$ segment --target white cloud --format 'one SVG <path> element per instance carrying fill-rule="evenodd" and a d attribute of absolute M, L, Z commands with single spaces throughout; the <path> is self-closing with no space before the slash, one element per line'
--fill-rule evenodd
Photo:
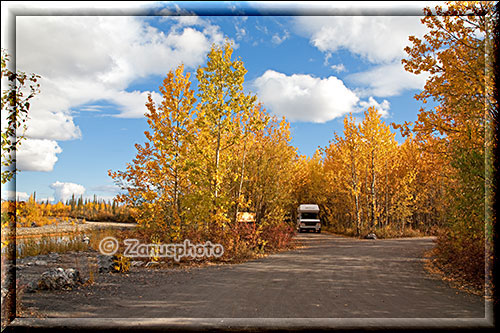
<path fill-rule="evenodd" d="M 16 168 L 21 171 L 43 171 L 47 172 L 52 171 L 54 166 L 58 159 L 56 155 L 62 152 L 62 150 L 59 146 L 56 141 L 44 139 L 31 139 L 22 140 L 16 154 Z"/>
<path fill-rule="evenodd" d="M 331 65 L 330 68 L 336 72 L 339 73 L 339 72 L 343 72 L 347 70 L 344 65 L 344 64 L 340 63 L 342 64 Z"/>
<path fill-rule="evenodd" d="M 326 17 L 314 16 L 297 16 L 295 19 L 296 29 L 307 36 L 312 44 L 322 52 L 334 52 L 344 49 L 373 63 L 388 63 L 405 56 L 404 47 L 409 44 L 408 36 L 413 35 L 422 36 L 426 29 L 421 23 L 419 16 L 330 16 Z"/>
<path fill-rule="evenodd" d="M 235 25 L 236 35 L 236 40 L 241 41 L 247 34 L 247 33 L 246 29 L 241 27 L 237 25 Z"/>
<path fill-rule="evenodd" d="M 164 16 L 160 19 L 163 21 L 169 21 L 176 22 L 176 28 L 179 28 L 187 26 L 202 26 L 206 24 L 206 21 L 205 21 L 198 16 L 190 13 L 183 13 L 183 15 Z M 163 15 L 169 15 L 173 14 L 172 12 L 167 10 L 159 12 Z M 181 14 L 178 10 L 176 14 Z"/>
<path fill-rule="evenodd" d="M 79 105 L 92 103 L 101 100 L 116 102 L 124 98 L 144 97 L 145 93 L 127 93 L 125 90 L 134 80 L 151 75 L 164 75 L 170 70 L 182 63 L 188 68 L 194 68 L 201 64 L 212 43 L 220 43 L 224 40 L 220 29 L 195 16 L 176 18 L 170 32 L 164 33 L 133 16 L 69 16 L 18 16 L 16 22 L 16 54 L 17 66 L 27 72 L 33 72 L 41 75 L 41 94 L 34 100 L 31 109 L 31 119 L 28 124 L 30 137 L 61 140 L 74 139 L 81 135 L 71 116 L 71 109 Z M 122 116 L 143 117 L 145 98 L 142 103 L 133 103 L 137 109 L 124 108 Z M 201 26 L 201 31 L 187 25 Z M 50 132 L 50 137 L 45 136 Z"/>
<path fill-rule="evenodd" d="M 79 127 L 74 124 L 72 116 L 66 112 L 52 112 L 46 109 L 39 108 L 35 111 L 31 112 L 27 124 L 27 129 L 25 133 L 26 137 L 34 139 L 65 140 L 77 139 L 81 137 L 81 132 Z"/>
<path fill-rule="evenodd" d="M 279 45 L 289 38 L 290 35 L 288 31 L 286 29 L 283 33 L 283 35 L 281 36 L 277 33 L 272 36 L 271 40 L 273 44 Z"/>
<path fill-rule="evenodd" d="M 30 195 L 25 192 L 21 192 L 8 190 L 2 190 L 1 193 L 1 199 L 6 200 L 13 200 L 26 201 L 29 199 Z"/>
<path fill-rule="evenodd" d="M 323 64 L 324 66 L 328 66 L 329 64 L 329 59 L 331 58 L 332 54 L 331 52 L 327 52 L 326 51 L 324 60 Z"/>
<path fill-rule="evenodd" d="M 219 43 L 223 41 L 223 36 L 218 27 L 205 23 L 200 18 L 178 19 L 170 31 L 165 33 L 134 17 L 122 16 L 51 17 L 47 16 L 30 17 L 20 16 L 17 20 L 17 65 L 25 71 L 34 72 L 42 76 L 41 86 L 42 92 L 32 107 L 33 117 L 39 120 L 36 109 L 52 112 L 64 113 L 69 119 L 70 109 L 76 106 L 102 100 L 119 101 L 125 94 L 125 90 L 134 80 L 151 75 L 163 75 L 182 63 L 188 68 L 194 68 L 201 64 L 212 43 Z M 124 110 L 125 114 L 132 117 L 141 117 L 144 112 L 145 99 L 137 111 Z M 77 130 L 69 128 L 64 137 L 74 137 Z M 187 25 L 201 25 L 201 31 Z"/>
<path fill-rule="evenodd" d="M 346 79 L 350 82 L 363 86 L 359 92 L 361 96 L 370 96 L 386 97 L 398 95 L 405 90 L 414 89 L 423 89 L 423 88 L 428 77 L 426 74 L 415 75 L 404 70 L 402 64 L 398 63 L 394 63 L 390 64 L 377 66 L 367 71 L 349 75 Z"/>
<path fill-rule="evenodd" d="M 212 25 L 207 21 L 195 16 L 172 18 L 172 28 L 165 33 L 149 25 L 146 20 L 132 16 L 16 16 L 16 64 L 22 71 L 40 74 L 41 93 L 31 100 L 30 117 L 27 123 L 28 129 L 25 134 L 30 140 L 25 142 L 18 153 L 18 168 L 33 171 L 51 171 L 57 159 L 56 154 L 62 152 L 56 141 L 77 139 L 83 135 L 74 121 L 72 114 L 80 104 L 91 108 L 96 102 L 104 100 L 115 104 L 120 117 L 139 118 L 144 116 L 147 91 L 126 91 L 133 81 L 151 75 L 165 75 L 168 71 L 183 63 L 188 70 L 202 64 L 212 44 L 223 42 L 223 35 L 218 26 Z M 159 101 L 159 94 L 153 92 L 154 101 Z"/>
<path fill-rule="evenodd" d="M 369 101 L 361 101 L 360 100 L 359 105 L 361 109 L 360 111 L 364 111 L 368 109 L 369 107 L 373 107 L 378 110 L 379 114 L 383 117 L 385 118 L 389 116 L 390 102 L 384 99 L 382 103 L 378 103 L 374 98 L 370 96 L 368 100 Z"/>
<path fill-rule="evenodd" d="M 347 88 L 341 80 L 333 76 L 326 78 L 317 78 L 313 76 L 304 74 L 294 74 L 290 76 L 269 69 L 253 83 L 256 88 L 259 98 L 272 113 L 278 116 L 284 116 L 291 122 L 297 121 L 321 123 L 343 116 L 348 113 L 357 113 L 365 111 L 370 107 L 375 107 L 383 117 L 389 117 L 390 101 L 384 100 L 379 103 L 373 96 L 369 96 L 367 100 L 361 100 L 358 92 Z"/>
<path fill-rule="evenodd" d="M 39 202 L 54 202 L 55 200 L 56 199 L 52 196 L 46 196 L 38 197 L 37 195 L 36 201 Z"/>
<path fill-rule="evenodd" d="M 289 121 L 325 122 L 344 115 L 349 112 L 353 111 L 359 100 L 358 96 L 344 85 L 342 81 L 333 76 L 323 79 L 314 77 L 310 75 L 296 74 L 289 76 L 272 70 L 268 70 L 254 82 L 259 98 L 270 111 L 279 116 L 286 116 Z"/>
<path fill-rule="evenodd" d="M 147 96 L 149 92 L 144 92 L 136 91 L 130 92 L 124 91 L 120 91 L 115 93 L 110 94 L 109 99 L 111 101 L 117 105 L 117 109 L 121 112 L 116 117 L 125 118 L 136 118 L 143 117 L 146 111 L 145 104 L 147 101 Z M 161 95 L 156 92 L 151 92 L 152 99 L 158 106 L 161 102 Z"/>
<path fill-rule="evenodd" d="M 78 197 L 85 193 L 85 187 L 81 185 L 73 183 L 67 182 L 61 182 L 57 181 L 49 186 L 54 190 L 54 196 L 56 201 L 65 201 L 69 199 L 74 195 Z"/>
<path fill-rule="evenodd" d="M 422 89 L 427 79 L 426 75 L 416 75 L 406 72 L 401 64 L 401 59 L 407 57 L 404 47 L 412 45 L 407 38 L 411 35 L 421 38 L 429 30 L 420 22 L 421 16 L 359 16 L 343 16 L 315 17 L 299 16 L 295 18 L 296 30 L 310 39 L 310 43 L 325 54 L 326 59 L 330 58 L 332 53 L 342 50 L 346 50 L 372 63 L 376 66 L 362 72 L 349 75 L 345 80 L 360 86 L 356 91 L 360 97 L 376 96 L 381 97 L 397 96 L 406 90 L 417 89 Z M 342 64 L 330 67 L 338 72 L 345 70 Z M 417 3 L 413 5 L 401 5 L 417 8 L 427 5 Z M 333 6 L 342 6 L 338 4 Z"/>

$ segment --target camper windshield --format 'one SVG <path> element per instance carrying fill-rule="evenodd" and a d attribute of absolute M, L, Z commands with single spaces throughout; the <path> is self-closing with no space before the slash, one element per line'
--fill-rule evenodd
<path fill-rule="evenodd" d="M 318 213 L 310 212 L 305 212 L 301 213 L 301 219 L 318 219 Z"/>

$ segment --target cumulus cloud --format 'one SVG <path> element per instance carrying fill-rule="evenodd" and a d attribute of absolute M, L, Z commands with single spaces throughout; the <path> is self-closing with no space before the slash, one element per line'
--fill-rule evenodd
<path fill-rule="evenodd" d="M 53 170 L 54 166 L 58 159 L 57 154 L 61 153 L 62 151 L 56 141 L 44 139 L 31 139 L 29 138 L 22 141 L 16 153 L 16 168 L 21 171 L 43 171 L 48 172 Z"/>
<path fill-rule="evenodd" d="M 147 100 L 147 95 L 151 94 L 153 101 L 158 105 L 160 104 L 162 99 L 161 95 L 156 92 L 143 92 L 137 91 L 129 92 L 125 91 L 121 91 L 117 93 L 110 96 L 109 100 L 116 104 L 117 108 L 120 112 L 116 117 L 125 118 L 136 118 L 144 116 L 146 110 L 144 105 Z"/>
<path fill-rule="evenodd" d="M 31 100 L 30 117 L 27 123 L 28 129 L 24 135 L 31 140 L 26 142 L 18 154 L 18 167 L 35 171 L 51 171 L 57 159 L 56 154 L 62 152 L 55 141 L 76 139 L 82 136 L 81 130 L 74 121 L 73 114 L 78 106 L 84 105 L 90 107 L 103 100 L 115 104 L 119 117 L 132 118 L 139 118 L 144 116 L 147 91 L 128 91 L 127 89 L 134 80 L 152 75 L 164 75 L 169 71 L 182 63 L 188 68 L 195 68 L 203 62 L 206 54 L 213 43 L 222 43 L 223 35 L 219 28 L 196 16 L 173 18 L 171 29 L 165 33 L 148 24 L 147 20 L 132 16 L 18 16 L 16 20 L 16 66 L 26 72 L 32 72 L 40 75 L 41 93 Z M 153 99 L 159 100 L 158 94 L 153 92 Z"/>
<path fill-rule="evenodd" d="M 365 71 L 352 74 L 346 78 L 349 82 L 359 85 L 357 92 L 361 98 L 370 96 L 385 97 L 398 95 L 406 90 L 417 89 L 422 89 L 428 76 L 422 75 L 416 75 L 406 72 L 401 64 L 401 59 L 407 57 L 404 47 L 412 45 L 407 38 L 412 35 L 420 38 L 429 31 L 420 21 L 420 16 L 343 16 L 315 17 L 299 16 L 295 18 L 296 31 L 309 38 L 311 44 L 325 54 L 327 60 L 332 53 L 342 50 L 346 50 L 371 63 L 375 66 Z M 331 69 L 339 72 L 346 69 L 335 65 Z"/>
<path fill-rule="evenodd" d="M 368 100 L 369 101 L 361 101 L 360 100 L 359 105 L 361 109 L 360 111 L 364 111 L 368 109 L 369 107 L 373 107 L 378 110 L 379 114 L 383 117 L 389 117 L 390 102 L 386 100 L 383 100 L 382 103 L 378 103 L 374 98 L 370 96 Z"/>
<path fill-rule="evenodd" d="M 297 29 L 304 33 L 310 40 L 311 44 L 323 52 L 334 52 L 344 49 L 373 63 L 388 63 L 405 56 L 404 47 L 409 44 L 408 36 L 413 35 L 422 36 L 426 29 L 421 23 L 419 16 L 331 16 L 327 17 L 309 16 L 296 16 L 295 21 Z"/>
<path fill-rule="evenodd" d="M 279 116 L 286 116 L 289 121 L 325 122 L 344 115 L 349 112 L 353 111 L 359 100 L 358 96 L 344 85 L 342 81 L 333 76 L 323 79 L 314 77 L 310 75 L 298 74 L 294 74 L 290 76 L 272 70 L 268 70 L 260 77 L 255 80 L 254 84 L 257 89 L 257 93 L 260 99 L 273 113 Z"/>
<path fill-rule="evenodd" d="M 65 201 L 69 199 L 74 195 L 78 197 L 85 193 L 85 187 L 81 185 L 69 182 L 63 182 L 57 181 L 51 184 L 50 188 L 54 190 L 54 195 L 55 201 Z"/>
<path fill-rule="evenodd" d="M 360 90 L 361 96 L 367 96 L 369 95 L 381 97 L 386 97 L 398 95 L 405 90 L 414 89 L 423 89 L 423 88 L 428 77 L 426 74 L 415 75 L 404 70 L 402 64 L 398 63 L 383 65 L 377 66 L 367 71 L 351 74 L 346 79 L 351 82 L 365 87 Z"/>
<path fill-rule="evenodd" d="M 361 100 L 357 91 L 350 89 L 344 85 L 343 81 L 333 76 L 325 78 L 318 78 L 311 75 L 301 74 L 286 75 L 269 69 L 253 83 L 257 91 L 259 98 L 272 113 L 278 116 L 284 116 L 290 121 L 323 123 L 345 115 L 350 112 L 355 113 L 363 112 L 370 107 L 375 107 L 383 117 L 389 117 L 390 101 L 384 100 L 379 103 L 373 96 L 369 96 L 368 100 Z"/>
<path fill-rule="evenodd" d="M 144 20 L 129 16 L 91 16 L 79 17 L 49 16 L 27 17 L 21 16 L 16 20 L 17 38 L 16 50 L 17 65 L 24 70 L 42 75 L 42 92 L 32 109 L 41 109 L 65 114 L 67 122 L 72 107 L 101 100 L 118 101 L 125 95 L 125 90 L 134 80 L 151 75 L 162 75 L 182 63 L 188 68 L 194 68 L 202 63 L 212 43 L 219 43 L 223 41 L 223 35 L 218 27 L 209 24 L 197 17 L 177 18 L 169 32 L 165 33 L 150 25 Z M 131 117 L 141 117 L 144 112 L 144 100 L 137 111 L 124 110 L 125 114 Z M 74 136 L 77 130 L 68 128 L 67 132 Z M 33 111 L 37 123 L 41 118 Z M 200 26 L 199 30 L 189 25 Z"/>

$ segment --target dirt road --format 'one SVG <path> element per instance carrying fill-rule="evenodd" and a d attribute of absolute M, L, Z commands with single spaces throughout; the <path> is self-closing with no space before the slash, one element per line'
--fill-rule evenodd
<path fill-rule="evenodd" d="M 110 318 L 177 318 L 181 317 L 208 318 L 415 318 L 485 318 L 485 304 L 483 298 L 453 289 L 441 281 L 430 277 L 423 269 L 423 252 L 433 247 L 433 240 L 429 238 L 391 240 L 360 240 L 325 234 L 299 234 L 305 247 L 241 264 L 213 266 L 183 270 L 156 270 L 135 269 L 127 276 L 112 274 L 101 275 L 96 285 L 69 292 L 41 292 L 24 295 L 24 305 L 51 317 Z"/>

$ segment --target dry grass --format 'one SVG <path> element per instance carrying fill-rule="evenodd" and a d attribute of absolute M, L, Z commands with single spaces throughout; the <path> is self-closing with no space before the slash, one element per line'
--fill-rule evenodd
<path fill-rule="evenodd" d="M 67 235 L 59 237 L 55 237 L 43 236 L 39 238 L 31 238 L 22 240 L 17 242 L 16 256 L 18 259 L 26 257 L 46 254 L 54 252 L 59 253 L 63 253 L 73 251 L 82 251 L 88 249 L 88 245 L 82 242 L 82 236 L 78 234 L 74 234 L 72 235 Z"/>

